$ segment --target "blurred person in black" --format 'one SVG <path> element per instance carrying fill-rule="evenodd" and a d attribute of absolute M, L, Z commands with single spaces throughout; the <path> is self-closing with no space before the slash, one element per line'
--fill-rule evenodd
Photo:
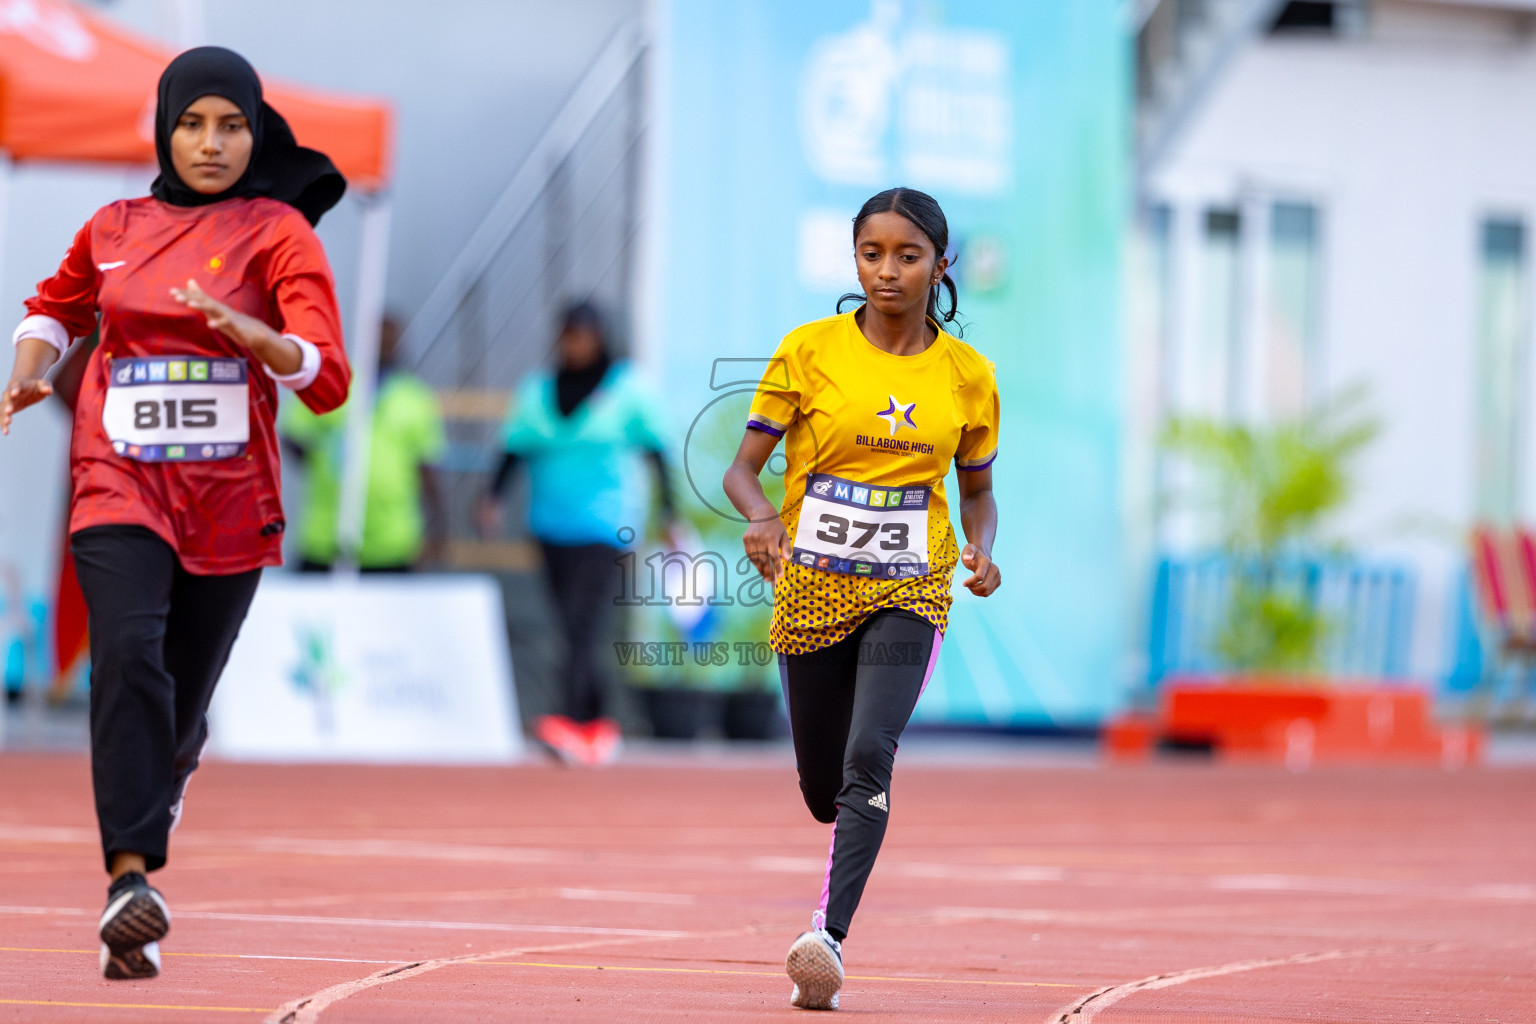
<path fill-rule="evenodd" d="M 602 316 L 594 305 L 582 301 L 565 310 L 555 347 L 556 369 L 532 372 L 516 393 L 502 436 L 503 456 L 477 512 L 482 536 L 499 532 L 502 524 L 501 495 L 519 467 L 526 466 L 530 489 L 528 523 L 542 550 L 546 577 L 568 652 L 561 677 L 566 713 L 541 716 L 535 727 L 537 736 L 567 763 L 606 765 L 616 756 L 620 742 L 619 725 L 604 713 L 610 673 L 601 646 L 607 639 L 620 584 L 619 560 L 624 548 L 643 528 L 647 511 L 635 498 L 646 491 L 638 479 L 637 455 L 643 455 L 654 470 L 663 517 L 669 529 L 675 517 L 664 446 L 661 409 L 631 365 L 612 356 Z"/>

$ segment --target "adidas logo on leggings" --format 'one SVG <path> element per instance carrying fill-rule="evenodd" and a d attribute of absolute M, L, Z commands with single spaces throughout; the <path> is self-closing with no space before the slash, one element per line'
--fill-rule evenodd
<path fill-rule="evenodd" d="M 883 791 L 868 800 L 868 805 L 879 809 L 888 813 L 888 805 L 886 793 Z"/>

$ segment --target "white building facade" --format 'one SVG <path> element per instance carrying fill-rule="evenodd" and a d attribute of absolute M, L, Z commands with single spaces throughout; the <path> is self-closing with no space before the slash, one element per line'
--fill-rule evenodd
<path fill-rule="evenodd" d="M 1423 681 L 1445 677 L 1452 664 L 1469 529 L 1477 522 L 1518 523 L 1536 515 L 1536 418 L 1530 414 L 1536 367 L 1531 355 L 1532 225 L 1536 218 L 1536 133 L 1529 128 L 1536 101 L 1536 1 L 1374 0 L 1368 3 L 1291 4 L 1281 29 L 1262 31 L 1237 49 L 1155 164 L 1145 168 L 1134 275 L 1139 311 L 1132 344 L 1134 481 L 1143 514 L 1158 503 L 1150 437 L 1164 416 L 1195 413 L 1255 422 L 1296 413 L 1360 384 L 1383 431 L 1358 461 L 1357 487 L 1338 532 L 1363 556 L 1405 562 L 1418 578 L 1409 672 Z M 1153 518 L 1148 547 L 1174 551 L 1196 543 L 1177 518 Z"/>

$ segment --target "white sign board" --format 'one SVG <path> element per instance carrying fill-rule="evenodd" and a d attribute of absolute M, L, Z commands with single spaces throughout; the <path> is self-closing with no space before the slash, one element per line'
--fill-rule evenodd
<path fill-rule="evenodd" d="M 508 763 L 523 754 L 500 591 L 491 578 L 472 576 L 368 576 L 352 579 L 268 572 L 263 579 L 212 702 L 209 754 L 240 760 L 442 763 Z"/>

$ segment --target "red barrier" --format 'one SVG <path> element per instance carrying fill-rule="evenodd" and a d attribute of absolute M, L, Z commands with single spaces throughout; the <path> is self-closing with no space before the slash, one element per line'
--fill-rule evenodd
<path fill-rule="evenodd" d="M 1483 733 L 1473 726 L 1436 723 L 1428 696 L 1419 690 L 1391 686 L 1332 688 L 1285 685 L 1246 686 L 1185 681 L 1167 685 L 1157 717 L 1127 717 L 1111 723 L 1104 731 L 1104 749 L 1114 759 L 1135 759 L 1149 755 L 1160 743 L 1183 747 L 1207 747 L 1225 759 L 1280 762 L 1299 769 L 1315 763 L 1381 762 L 1430 763 L 1456 768 L 1481 760 Z"/>

